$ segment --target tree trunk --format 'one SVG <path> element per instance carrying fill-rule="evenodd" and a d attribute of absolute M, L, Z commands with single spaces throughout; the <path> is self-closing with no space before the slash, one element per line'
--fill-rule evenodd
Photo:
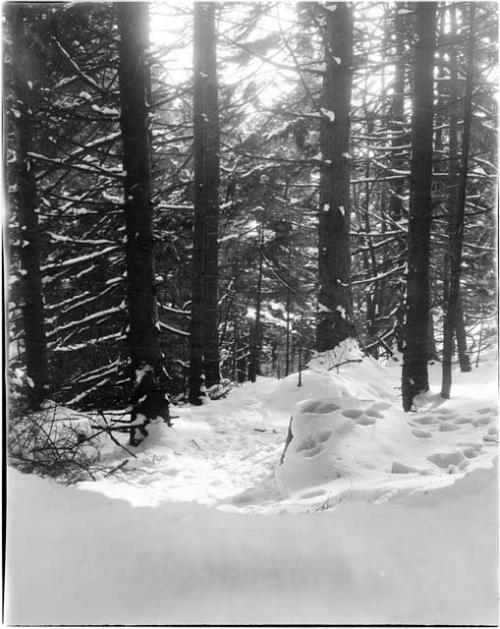
<path fill-rule="evenodd" d="M 264 227 L 261 222 L 259 248 L 259 259 L 256 298 L 256 305 L 255 320 L 251 340 L 249 363 L 249 371 L 248 378 L 250 382 L 256 382 L 256 376 L 260 373 L 261 321 L 261 302 L 263 266 Z"/>
<path fill-rule="evenodd" d="M 432 198 L 431 193 L 432 179 L 433 137 L 433 76 L 436 22 L 436 2 L 418 2 L 416 6 L 416 30 L 417 40 L 415 53 L 414 96 L 412 127 L 412 149 L 407 263 L 408 268 L 405 343 L 403 358 L 402 389 L 403 407 L 406 412 L 411 410 L 414 397 L 428 388 L 427 351 L 429 301 L 430 234 L 432 218 Z"/>
<path fill-rule="evenodd" d="M 21 291 L 26 371 L 29 385 L 29 403 L 32 408 L 38 408 L 41 401 L 47 396 L 49 385 L 49 373 L 40 264 L 40 240 L 38 214 L 38 200 L 35 169 L 29 153 L 34 150 L 35 124 L 34 117 L 38 105 L 40 72 L 34 47 L 35 37 L 27 32 L 26 9 L 24 4 L 13 5 L 9 7 L 12 29 L 12 66 L 14 78 L 14 90 L 19 116 L 15 121 L 16 148 L 15 181 L 17 189 L 17 211 L 22 243 L 19 250 L 19 257 L 21 265 Z"/>
<path fill-rule="evenodd" d="M 437 360 L 437 354 L 435 338 L 434 323 L 433 315 L 432 310 L 429 310 L 428 317 L 428 323 L 427 346 L 427 360 L 432 361 Z"/>
<path fill-rule="evenodd" d="M 149 364 L 158 375 L 161 368 L 161 355 L 159 341 L 154 265 L 153 213 L 151 199 L 151 186 L 147 91 L 147 71 L 146 52 L 148 40 L 148 4 L 140 2 L 120 2 L 116 4 L 120 36 L 119 55 L 119 77 L 121 112 L 120 120 L 123 148 L 123 165 L 126 176 L 124 181 L 126 234 L 127 301 L 129 316 L 129 327 L 128 340 L 133 381 L 136 369 Z"/>
<path fill-rule="evenodd" d="M 318 254 L 319 274 L 319 293 L 318 298 L 320 306 L 316 334 L 318 351 L 325 351 L 333 348 L 353 334 L 351 319 L 352 309 L 350 278 L 350 194 L 349 186 L 350 166 L 349 144 L 352 71 L 353 27 L 352 8 L 346 3 L 337 3 L 334 10 L 324 10 L 326 24 L 324 44 L 326 68 L 323 80 L 321 102 L 320 142 L 322 157 L 320 173 L 320 193 Z"/>
<path fill-rule="evenodd" d="M 209 387 L 220 382 L 218 330 L 219 313 L 218 296 L 218 232 L 219 210 L 219 124 L 216 61 L 215 4 L 196 2 L 194 6 L 194 119 L 194 185 L 195 189 L 194 208 L 192 301 L 191 310 L 191 348 L 189 400 L 197 405 L 203 392 L 203 384 Z"/>
<path fill-rule="evenodd" d="M 468 353 L 466 331 L 465 332 L 464 316 L 461 296 L 459 295 L 457 307 L 455 326 L 458 358 L 461 372 L 470 372 L 472 369 Z"/>
<path fill-rule="evenodd" d="M 405 90 L 405 66 L 404 62 L 405 40 L 405 28 L 406 16 L 399 9 L 407 3 L 396 3 L 394 9 L 395 51 L 396 55 L 395 64 L 394 85 L 390 116 L 391 120 L 391 130 L 392 134 L 391 145 L 395 149 L 391 154 L 391 165 L 396 170 L 404 170 L 405 160 L 404 154 L 406 150 L 403 146 L 407 143 L 408 139 L 403 133 L 405 126 L 405 110 L 404 106 Z M 403 198 L 406 186 L 404 178 L 394 180 L 389 202 L 389 214 L 394 221 L 400 222 L 404 215 Z M 402 277 L 398 282 L 396 298 L 399 303 L 396 310 L 396 343 L 398 351 L 402 352 L 404 347 L 404 281 Z M 405 242 L 398 238 L 396 252 L 398 258 L 403 256 L 405 252 Z"/>
<path fill-rule="evenodd" d="M 448 253 L 450 272 L 448 299 L 444 322 L 443 345 L 443 366 L 441 396 L 449 399 L 451 390 L 452 376 L 453 333 L 456 327 L 460 293 L 460 270 L 462 255 L 462 249 L 468 166 L 471 121 L 472 117 L 472 92 L 474 53 L 475 17 L 475 4 L 471 2 L 470 7 L 467 70 L 464 105 L 464 115 L 460 171 L 456 177 L 454 170 L 452 184 L 457 186 L 457 195 L 450 207 L 448 238 Z"/>

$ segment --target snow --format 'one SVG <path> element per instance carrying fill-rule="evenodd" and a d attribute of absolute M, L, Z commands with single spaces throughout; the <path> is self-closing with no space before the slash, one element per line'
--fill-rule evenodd
<path fill-rule="evenodd" d="M 321 107 L 320 110 L 321 114 L 326 117 L 331 121 L 329 122 L 334 122 L 335 118 L 335 114 L 334 112 L 323 107 Z"/>
<path fill-rule="evenodd" d="M 153 421 L 148 427 L 150 435 L 131 455 L 110 442 L 104 447 L 102 464 L 115 473 L 97 472 L 97 480 L 69 488 L 8 468 L 6 584 L 6 623 L 11 624 L 460 624 L 495 624 L 497 620 L 497 501 L 496 362 L 492 359 L 468 374 L 453 373 L 452 400 L 439 398 L 440 365 L 431 366 L 432 390 L 418 399 L 418 412 L 405 414 L 400 410 L 400 364 L 392 361 L 385 365 L 361 355 L 352 339 L 335 351 L 316 355 L 302 375 L 301 388 L 296 374 L 281 380 L 262 377 L 231 390 L 226 398 L 199 406 L 173 406 L 174 428 Z M 291 417 L 292 437 L 280 465 Z"/>
<path fill-rule="evenodd" d="M 337 305 L 336 310 L 340 315 L 340 316 L 342 319 L 346 319 L 346 312 L 344 307 L 340 305 Z"/>

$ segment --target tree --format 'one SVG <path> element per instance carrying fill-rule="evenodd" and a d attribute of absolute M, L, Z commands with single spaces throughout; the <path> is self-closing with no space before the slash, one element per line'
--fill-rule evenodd
<path fill-rule="evenodd" d="M 353 334 L 350 283 L 350 193 L 349 186 L 350 158 L 349 147 L 350 107 L 352 80 L 353 22 L 351 7 L 346 3 L 331 3 L 324 6 L 325 31 L 324 38 L 324 51 L 326 66 L 323 82 L 320 106 L 320 136 L 321 158 L 320 179 L 318 264 L 319 274 L 319 308 L 317 328 L 317 347 L 320 352 L 331 349 Z"/>
<path fill-rule="evenodd" d="M 411 169 L 407 264 L 407 300 L 406 311 L 405 344 L 403 356 L 402 389 L 403 408 L 406 412 L 411 410 L 414 397 L 421 392 L 428 390 L 428 344 L 430 234 L 432 219 L 432 170 L 433 148 L 433 77 L 436 23 L 436 3 L 430 2 L 426 3 L 420 2 L 416 4 L 416 41 L 414 66 Z"/>
<path fill-rule="evenodd" d="M 456 168 L 456 161 L 451 166 L 451 187 L 456 189 L 451 191 L 451 202 L 449 206 L 448 253 L 450 275 L 443 333 L 443 373 L 441 393 L 442 398 L 449 398 L 452 380 L 453 332 L 457 330 L 457 342 L 459 337 L 460 327 L 459 317 L 462 318 L 460 295 L 460 269 L 462 258 L 462 251 L 468 168 L 471 123 L 472 115 L 472 95 L 473 91 L 472 74 L 474 60 L 475 16 L 475 5 L 471 3 L 470 8 L 466 84 L 465 88 L 461 159 L 460 168 Z"/>
<path fill-rule="evenodd" d="M 40 259 L 39 206 L 37 186 L 37 174 L 31 152 L 36 148 L 35 141 L 37 130 L 35 121 L 39 102 L 39 96 L 41 69 L 38 64 L 40 52 L 37 47 L 35 34 L 29 28 L 27 9 L 23 4 L 8 6 L 8 17 L 11 28 L 12 43 L 11 52 L 11 66 L 13 74 L 14 111 L 13 124 L 16 141 L 15 175 L 14 180 L 16 191 L 16 208 L 20 231 L 19 259 L 21 266 L 21 296 L 26 372 L 28 380 L 29 402 L 32 407 L 37 408 L 48 392 L 49 384 L 49 373 Z"/>
<path fill-rule="evenodd" d="M 127 301 L 129 320 L 128 340 L 133 380 L 136 371 L 147 365 L 159 375 L 161 367 L 154 265 L 153 211 L 151 197 L 150 148 L 149 140 L 147 91 L 148 87 L 148 76 L 146 58 L 148 35 L 148 4 L 140 2 L 121 2 L 116 5 L 120 37 L 119 56 L 119 77 L 121 112 L 120 121 L 123 146 L 123 163 L 125 174 L 124 182 L 126 235 Z"/>
<path fill-rule="evenodd" d="M 194 91 L 193 95 L 194 153 L 194 210 L 192 280 L 190 370 L 190 387 L 189 398 L 192 403 L 199 403 L 204 384 L 209 387 L 220 382 L 218 335 L 219 308 L 218 299 L 218 236 L 219 214 L 219 122 L 216 59 L 215 3 L 196 2 L 194 6 Z"/>

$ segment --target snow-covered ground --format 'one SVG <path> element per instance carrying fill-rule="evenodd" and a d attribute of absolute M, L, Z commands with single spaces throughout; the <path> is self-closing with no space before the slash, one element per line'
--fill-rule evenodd
<path fill-rule="evenodd" d="M 320 356 L 302 376 L 302 387 L 297 387 L 297 375 L 278 381 L 267 377 L 234 389 L 227 398 L 198 407 L 174 407 L 174 428 L 152 423 L 149 438 L 130 454 L 110 443 L 104 455 L 110 468 L 122 467 L 110 476 L 69 488 L 9 469 L 8 484 L 6 621 L 11 624 L 480 624 L 497 623 L 497 437 L 496 361 L 487 361 L 469 374 L 455 373 L 451 400 L 439 398 L 440 365 L 431 367 L 432 391 L 418 401 L 418 412 L 405 414 L 399 409 L 399 365 L 383 366 L 370 358 L 332 369 Z M 280 464 L 292 414 L 292 439 Z"/>

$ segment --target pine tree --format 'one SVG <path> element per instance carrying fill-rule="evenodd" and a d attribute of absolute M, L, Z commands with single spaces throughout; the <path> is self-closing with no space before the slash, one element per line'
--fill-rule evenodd
<path fill-rule="evenodd" d="M 16 212 L 20 229 L 19 259 L 21 264 L 21 294 L 26 372 L 28 383 L 29 401 L 32 408 L 37 408 L 48 392 L 49 384 L 49 373 L 40 259 L 39 203 L 37 185 L 37 174 L 31 152 L 36 149 L 35 140 L 37 136 L 36 115 L 39 104 L 40 74 L 41 70 L 37 63 L 41 52 L 36 49 L 37 38 L 30 28 L 26 7 L 22 4 L 9 4 L 7 15 L 12 37 L 11 56 L 11 65 L 13 76 L 14 110 L 13 124 L 16 141 L 15 148 L 16 152 L 14 184 L 16 189 Z"/>
<path fill-rule="evenodd" d="M 431 2 L 425 3 L 416 3 L 416 41 L 413 92 L 412 146 L 409 221 L 407 263 L 408 268 L 405 343 L 403 358 L 402 387 L 403 408 L 406 412 L 411 410 L 414 396 L 429 389 L 427 364 L 428 358 L 429 289 L 430 236 L 432 218 L 432 169 L 433 147 L 433 76 L 436 22 L 436 3 Z"/>
<path fill-rule="evenodd" d="M 220 382 L 218 329 L 219 315 L 218 292 L 218 236 L 219 214 L 219 123 L 216 57 L 215 4 L 198 2 L 194 6 L 194 92 L 193 97 L 194 121 L 194 210 L 191 321 L 190 398 L 191 403 L 199 403 L 203 385 L 209 387 Z"/>
<path fill-rule="evenodd" d="M 472 95 L 473 91 L 472 74 L 474 60 L 475 16 L 475 4 L 470 5 L 466 85 L 465 89 L 461 163 L 459 170 L 454 163 L 452 169 L 451 185 L 456 186 L 456 190 L 453 194 L 453 200 L 450 205 L 448 255 L 450 271 L 449 289 L 444 322 L 443 337 L 443 373 L 441 393 L 442 398 L 449 398 L 452 380 L 453 333 L 457 330 L 457 342 L 461 327 L 457 317 L 462 317 L 460 294 L 460 269 L 462 257 L 462 251 L 468 168 L 470 137 L 472 113 Z"/>
<path fill-rule="evenodd" d="M 324 37 L 324 51 L 326 66 L 323 82 L 320 106 L 321 119 L 320 126 L 321 166 L 320 173 L 319 228 L 318 258 L 319 262 L 319 299 L 320 309 L 317 327 L 317 347 L 320 352 L 331 349 L 353 334 L 350 277 L 350 192 L 349 188 L 350 158 L 349 136 L 350 124 L 350 106 L 352 82 L 353 26 L 352 8 L 346 3 L 328 4 L 324 7 L 325 30 Z"/>
<path fill-rule="evenodd" d="M 119 76 L 121 111 L 120 122 L 123 146 L 123 162 L 125 173 L 124 187 L 125 199 L 124 209 L 126 226 L 127 303 L 129 319 L 128 340 L 132 374 L 146 364 L 159 374 L 161 366 L 154 266 L 153 210 L 151 196 L 150 147 L 149 141 L 147 92 L 148 88 L 148 76 L 146 58 L 148 35 L 148 4 L 140 2 L 120 3 L 116 4 L 120 39 L 120 53 Z"/>

